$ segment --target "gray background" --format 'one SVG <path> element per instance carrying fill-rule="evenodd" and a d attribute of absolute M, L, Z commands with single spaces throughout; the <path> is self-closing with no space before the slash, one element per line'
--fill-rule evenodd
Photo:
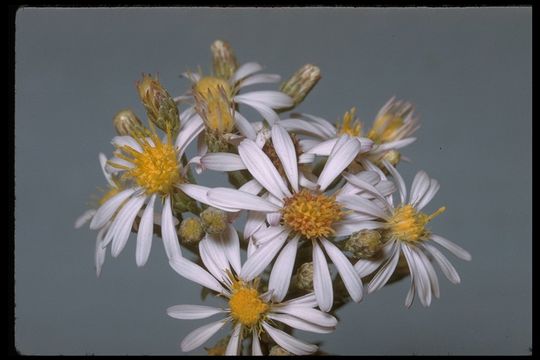
<path fill-rule="evenodd" d="M 90 195 L 105 184 L 96 158 L 99 151 L 111 154 L 112 117 L 120 108 L 131 107 L 143 116 L 134 85 L 142 72 L 157 73 L 173 95 L 182 93 L 188 84 L 177 75 L 198 65 L 209 71 L 211 42 L 219 37 L 232 42 L 240 62 L 259 61 L 270 72 L 288 76 L 304 63 L 313 62 L 322 68 L 323 80 L 299 109 L 334 121 L 351 106 L 357 106 L 359 116 L 368 124 L 391 95 L 414 102 L 422 122 L 418 141 L 403 152 L 415 162 L 399 166 L 408 184 L 417 170 L 424 169 L 443 185 L 428 211 L 446 204 L 448 211 L 432 223 L 432 229 L 468 249 L 474 258 L 470 263 L 451 257 L 463 281 L 456 287 L 440 275 L 442 297 L 426 309 L 415 303 L 409 311 L 403 306 L 408 280 L 386 288 L 340 311 L 341 322 L 334 335 L 301 334 L 306 339 L 324 341 L 324 350 L 337 354 L 527 354 L 531 345 L 531 239 L 531 123 L 531 14 L 531 8 L 405 9 L 180 9 L 26 9 L 16 13 L 16 222 L 15 255 L 16 347 L 25 354 L 181 354 L 178 343 L 188 332 L 206 321 L 182 321 L 169 318 L 164 311 L 170 305 L 198 302 L 199 287 L 181 278 L 167 265 L 162 245 L 156 241 L 148 264 L 140 269 L 135 266 L 133 237 L 119 259 L 107 258 L 101 278 L 97 279 L 93 267 L 95 231 L 73 229 L 73 221 L 85 210 Z M 208 176 L 202 179 L 211 186 L 217 182 Z M 202 347 L 193 353 L 204 354 Z"/>

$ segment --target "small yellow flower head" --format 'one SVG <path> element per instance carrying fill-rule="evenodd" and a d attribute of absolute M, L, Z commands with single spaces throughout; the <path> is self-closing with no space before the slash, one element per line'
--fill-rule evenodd
<path fill-rule="evenodd" d="M 383 244 L 380 232 L 376 230 L 363 230 L 353 234 L 345 241 L 344 246 L 344 250 L 348 251 L 358 258 L 365 258 L 367 259 L 372 257 L 379 251 Z"/>
<path fill-rule="evenodd" d="M 338 135 L 348 135 L 352 137 L 356 137 L 360 136 L 362 131 L 361 124 L 360 120 L 356 116 L 356 109 L 357 108 L 353 107 L 343 115 L 343 118 L 341 124 L 338 124 L 337 129 L 338 127 Z"/>
<path fill-rule="evenodd" d="M 306 291 L 313 291 L 313 262 L 306 262 L 299 267 L 296 273 L 295 278 L 295 282 L 294 284 L 298 289 Z"/>
<path fill-rule="evenodd" d="M 231 316 L 234 320 L 249 328 L 259 325 L 261 320 L 262 320 L 269 309 L 269 305 L 262 300 L 258 291 L 255 287 L 252 287 L 240 280 L 233 280 L 232 291 L 232 295 L 229 300 L 229 304 Z"/>
<path fill-rule="evenodd" d="M 185 219 L 181 222 L 180 229 L 180 234 L 182 243 L 187 244 L 195 244 L 199 242 L 204 235 L 204 231 L 201 222 L 198 218 L 193 217 L 191 218 Z"/>
<path fill-rule="evenodd" d="M 202 77 L 193 87 L 193 93 L 195 100 L 195 108 L 197 112 L 203 120 L 208 131 L 215 134 L 223 134 L 232 132 L 235 125 L 234 115 L 235 107 L 231 99 L 232 95 L 232 90 L 227 81 L 216 77 Z"/>
<path fill-rule="evenodd" d="M 307 64 L 303 66 L 286 81 L 281 86 L 280 90 L 292 98 L 295 106 L 301 103 L 321 78 L 320 69 L 316 66 L 311 64 Z"/>
<path fill-rule="evenodd" d="M 214 208 L 210 207 L 200 213 L 200 218 L 204 231 L 212 235 L 216 235 L 220 234 L 226 230 L 228 223 L 227 215 L 224 211 Z"/>
<path fill-rule="evenodd" d="M 278 345 L 274 345 L 270 350 L 269 352 L 269 356 L 291 356 L 292 354 L 283 348 Z"/>
<path fill-rule="evenodd" d="M 117 133 L 122 136 L 129 135 L 135 132 L 144 131 L 146 130 L 140 120 L 133 111 L 129 109 L 119 111 L 114 117 L 113 120 L 113 124 Z"/>
<path fill-rule="evenodd" d="M 395 239 L 411 243 L 415 243 L 427 239 L 429 236 L 429 231 L 426 227 L 427 223 L 446 210 L 445 206 L 440 208 L 432 214 L 428 215 L 422 212 L 418 212 L 412 205 L 406 204 L 394 210 L 392 217 L 387 222 L 387 231 L 386 236 L 391 239 Z"/>
<path fill-rule="evenodd" d="M 376 119 L 373 124 L 372 129 L 368 132 L 368 137 L 376 143 L 379 144 L 397 140 L 401 136 L 400 131 L 405 124 L 404 119 L 413 111 L 413 107 L 411 103 L 400 101 L 393 101 L 388 106 Z"/>
<path fill-rule="evenodd" d="M 295 231 L 308 239 L 316 238 L 321 236 L 326 237 L 332 235 L 334 232 L 332 225 L 343 217 L 344 213 L 341 208 L 338 202 L 336 202 L 335 197 L 314 193 L 307 189 L 303 189 L 298 193 L 294 194 L 292 197 L 285 199 L 282 211 L 282 216 L 283 222 Z"/>
<path fill-rule="evenodd" d="M 224 79 L 230 79 L 238 67 L 238 64 L 234 53 L 232 48 L 227 42 L 220 40 L 216 40 L 211 46 L 212 57 L 213 61 L 213 68 L 215 76 Z"/>
<path fill-rule="evenodd" d="M 170 132 L 174 134 L 180 127 L 180 120 L 177 106 L 173 99 L 156 78 L 149 75 L 143 75 L 143 79 L 137 83 L 137 87 L 140 98 L 146 110 L 149 120 L 159 128 L 166 132 Z"/>

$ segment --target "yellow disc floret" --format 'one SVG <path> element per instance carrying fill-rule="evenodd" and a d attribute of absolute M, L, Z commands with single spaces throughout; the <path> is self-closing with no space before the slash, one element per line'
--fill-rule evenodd
<path fill-rule="evenodd" d="M 263 318 L 265 314 L 269 309 L 269 305 L 262 300 L 260 298 L 259 292 L 254 288 L 250 287 L 242 281 L 234 281 L 232 288 L 232 295 L 229 301 L 230 310 L 232 318 L 247 327 L 252 327 L 259 324 L 259 323 Z"/>
<path fill-rule="evenodd" d="M 213 77 L 202 77 L 193 87 L 193 92 L 196 103 L 196 110 L 203 119 L 207 128 L 212 131 L 220 134 L 232 132 L 235 123 L 234 118 L 234 105 L 230 99 L 232 90 L 227 81 Z"/>
<path fill-rule="evenodd" d="M 138 185 L 145 189 L 146 193 L 151 194 L 170 194 L 176 184 L 181 182 L 180 167 L 177 157 L 177 152 L 172 142 L 170 133 L 167 137 L 167 142 L 162 142 L 160 138 L 154 132 L 149 139 L 140 134 L 133 136 L 142 149 L 139 151 L 128 145 L 120 146 L 121 152 L 117 152 L 116 156 L 133 164 L 133 167 L 127 167 L 113 162 L 109 164 L 114 167 L 126 170 L 124 177 L 134 181 Z"/>
<path fill-rule="evenodd" d="M 404 124 L 404 120 L 402 116 L 397 115 L 390 113 L 386 113 L 376 119 L 371 129 L 368 134 L 368 137 L 376 143 L 379 144 L 392 141 L 398 137 L 399 131 Z"/>
<path fill-rule="evenodd" d="M 334 234 L 333 224 L 341 219 L 344 215 L 340 205 L 336 201 L 334 196 L 313 193 L 306 189 L 302 189 L 300 192 L 285 200 L 282 212 L 283 218 L 283 222 L 295 231 L 308 239 L 319 237 L 325 237 Z"/>
<path fill-rule="evenodd" d="M 418 212 L 412 205 L 408 204 L 396 209 L 388 222 L 388 231 L 387 235 L 392 238 L 402 241 L 414 243 L 428 238 L 429 232 L 426 228 L 427 223 L 435 217 L 445 211 L 446 207 L 442 207 L 432 214 L 428 215 L 422 212 Z"/>
<path fill-rule="evenodd" d="M 341 124 L 338 125 L 338 135 L 348 135 L 352 137 L 356 137 L 361 135 L 361 125 L 360 121 L 356 117 L 356 109 L 354 106 L 351 110 L 346 112 L 343 117 Z"/>

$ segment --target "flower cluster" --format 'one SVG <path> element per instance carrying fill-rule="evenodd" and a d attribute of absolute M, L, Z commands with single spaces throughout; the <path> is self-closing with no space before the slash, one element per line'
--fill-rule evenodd
<path fill-rule="evenodd" d="M 355 107 L 349 110 L 335 123 L 307 113 L 291 113 L 306 97 L 320 80 L 320 69 L 310 63 L 302 67 L 275 90 L 245 91 L 252 85 L 267 86 L 281 81 L 280 75 L 261 73 L 262 66 L 252 61 L 239 66 L 230 44 L 218 40 L 211 45 L 213 70 L 210 74 L 187 72 L 183 74 L 191 83 L 184 94 L 173 98 L 155 77 L 145 74 L 136 86 L 148 119 L 147 126 L 129 109 L 120 111 L 112 120 L 118 135 L 111 139 L 114 150 L 110 156 L 99 154 L 99 159 L 108 187 L 94 208 L 87 211 L 75 222 L 77 228 L 89 221 L 89 228 L 98 231 L 95 250 L 95 267 L 99 277 L 109 245 L 112 257 L 119 256 L 133 232 L 136 239 L 136 266 L 144 266 L 148 260 L 154 238 L 161 238 L 171 268 L 183 277 L 201 285 L 207 293 L 224 299 L 225 306 L 177 305 L 167 309 L 168 316 L 178 319 L 204 319 L 218 314 L 222 317 L 189 333 L 180 344 L 183 351 L 190 351 L 202 345 L 223 327 L 230 328 L 229 333 L 206 351 L 213 355 L 311 354 L 320 351 L 316 345 L 307 343 L 291 335 L 295 329 L 319 333 L 331 333 L 337 326 L 335 311 L 350 301 L 357 303 L 365 296 L 409 275 L 411 284 L 404 303 L 409 308 L 416 296 L 424 307 L 441 294 L 434 263 L 452 283 L 460 283 L 460 277 L 439 246 L 461 259 L 470 261 L 469 253 L 454 243 L 432 232 L 427 225 L 446 209 L 423 212 L 439 190 L 439 183 L 422 171 L 417 172 L 409 191 L 397 169 L 403 148 L 414 142 L 419 123 L 411 103 L 392 98 L 384 105 L 369 129 L 357 118 Z M 230 186 L 204 186 L 206 172 L 226 173 Z M 190 158 L 186 151 L 192 143 L 196 149 Z"/>

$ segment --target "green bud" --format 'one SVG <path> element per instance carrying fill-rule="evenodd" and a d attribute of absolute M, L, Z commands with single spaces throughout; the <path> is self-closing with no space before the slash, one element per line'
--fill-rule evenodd
<path fill-rule="evenodd" d="M 212 54 L 214 75 L 221 78 L 226 79 L 230 79 L 238 67 L 238 64 L 236 58 L 232 49 L 228 43 L 224 41 L 220 40 L 216 40 L 211 46 L 211 50 Z"/>
<path fill-rule="evenodd" d="M 283 348 L 277 345 L 275 345 L 270 349 L 269 356 L 291 356 L 292 354 Z"/>
<path fill-rule="evenodd" d="M 383 244 L 381 240 L 381 235 L 379 231 L 375 230 L 363 230 L 353 234 L 345 241 L 344 246 L 344 250 L 348 251 L 358 258 L 371 258 L 379 251 Z"/>
<path fill-rule="evenodd" d="M 159 128 L 166 132 L 171 131 L 172 135 L 176 133 L 180 127 L 180 120 L 177 106 L 173 99 L 156 78 L 149 75 L 143 75 L 143 79 L 137 83 L 137 87 L 140 98 L 146 110 L 149 120 Z"/>
<path fill-rule="evenodd" d="M 204 231 L 201 222 L 198 218 L 193 217 L 191 218 L 185 219 L 181 222 L 180 229 L 180 234 L 182 243 L 186 244 L 186 245 L 198 243 L 204 235 Z"/>
<path fill-rule="evenodd" d="M 201 223 L 203 228 L 208 234 L 215 235 L 221 234 L 227 227 L 228 223 L 227 218 L 227 214 L 223 211 L 215 208 L 209 207 L 200 214 Z"/>
<path fill-rule="evenodd" d="M 129 109 L 125 109 L 118 112 L 113 118 L 113 124 L 117 133 L 122 136 L 126 135 L 130 135 L 133 133 L 141 132 L 146 133 L 148 130 L 145 128 L 140 120 L 133 111 Z"/>
<path fill-rule="evenodd" d="M 295 287 L 301 290 L 309 291 L 313 291 L 313 262 L 308 262 L 301 265 L 298 269 L 295 275 L 294 283 Z"/>
<path fill-rule="evenodd" d="M 295 106 L 301 103 L 307 95 L 315 86 L 321 77 L 320 70 L 317 66 L 310 64 L 306 64 L 295 73 L 285 82 L 281 86 L 280 90 L 292 98 Z"/>

